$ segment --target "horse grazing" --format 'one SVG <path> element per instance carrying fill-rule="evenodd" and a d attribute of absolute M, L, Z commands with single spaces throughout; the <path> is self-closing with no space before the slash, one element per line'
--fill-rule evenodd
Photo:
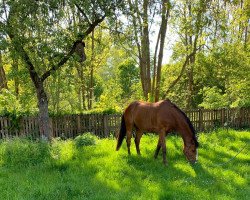
<path fill-rule="evenodd" d="M 143 132 L 153 132 L 159 134 L 159 138 L 157 146 L 154 157 L 157 158 L 160 148 L 162 148 L 163 162 L 166 166 L 167 162 L 166 157 L 166 149 L 165 136 L 172 131 L 177 131 L 181 136 L 184 142 L 184 147 L 183 151 L 186 157 L 191 163 L 195 163 L 197 161 L 198 153 L 198 143 L 196 137 L 194 128 L 186 114 L 181 110 L 174 104 L 169 100 L 164 100 L 159 102 L 153 103 L 148 103 L 144 102 L 136 101 L 132 103 L 126 108 L 124 113 L 122 116 L 120 131 L 118 137 L 117 145 L 116 150 L 118 151 L 120 148 L 124 138 L 126 137 L 127 146 L 128 150 L 128 154 L 130 155 L 130 147 L 132 134 L 132 130 L 134 127 L 136 131 L 135 138 L 135 142 L 137 153 L 140 156 L 140 150 L 139 146 L 140 142 Z"/>

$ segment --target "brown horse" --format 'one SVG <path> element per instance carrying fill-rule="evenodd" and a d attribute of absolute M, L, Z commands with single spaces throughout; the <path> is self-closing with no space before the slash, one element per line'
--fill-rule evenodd
<path fill-rule="evenodd" d="M 126 109 L 122 117 L 121 125 L 116 149 L 117 151 L 120 149 L 123 139 L 126 137 L 128 152 L 130 155 L 130 148 L 132 133 L 132 129 L 135 128 L 136 129 L 135 142 L 137 153 L 140 156 L 140 150 L 139 146 L 140 142 L 143 132 L 154 132 L 159 134 L 159 138 L 157 146 L 154 157 L 157 158 L 160 148 L 162 148 L 163 158 L 163 162 L 166 166 L 167 162 L 166 157 L 166 150 L 165 137 L 169 132 L 173 131 L 177 131 L 181 136 L 184 142 L 184 147 L 183 151 L 186 157 L 191 163 L 195 163 L 197 161 L 198 151 L 198 143 L 196 137 L 194 128 L 186 114 L 181 110 L 174 104 L 169 100 L 165 100 L 160 102 L 152 103 L 148 103 L 136 101 L 130 104 Z"/>

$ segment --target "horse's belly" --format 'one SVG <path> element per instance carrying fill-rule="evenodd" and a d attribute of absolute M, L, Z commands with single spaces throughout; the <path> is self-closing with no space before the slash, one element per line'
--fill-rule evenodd
<path fill-rule="evenodd" d="M 158 133 L 160 131 L 159 127 L 155 126 L 148 126 L 146 125 L 140 128 L 143 132 Z"/>

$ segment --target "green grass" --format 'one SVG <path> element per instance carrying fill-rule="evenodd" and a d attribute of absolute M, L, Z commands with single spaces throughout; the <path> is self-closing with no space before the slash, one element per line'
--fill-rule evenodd
<path fill-rule="evenodd" d="M 214 199 L 239 199 L 241 200 L 250 198 L 249 176 L 250 171 L 249 166 L 250 161 L 249 144 L 235 159 L 224 165 L 218 165 L 225 162 L 237 154 L 238 151 L 250 141 L 250 132 L 246 131 L 224 130 L 220 130 L 213 132 L 204 134 L 200 134 L 199 139 L 200 144 L 199 155 L 199 163 L 193 166 L 187 162 L 182 152 L 182 139 L 176 136 L 167 136 L 167 157 L 169 164 L 166 168 L 162 163 L 162 159 L 161 155 L 155 160 L 153 156 L 157 141 L 157 136 L 151 135 L 143 135 L 141 142 L 141 156 L 137 156 L 134 143 L 131 148 L 133 154 L 128 157 L 125 143 L 123 143 L 121 150 L 117 152 L 115 151 L 116 141 L 113 139 L 108 139 L 96 140 L 95 145 L 87 146 L 76 146 L 75 140 L 54 140 L 51 145 L 44 142 L 33 142 L 23 139 L 5 140 L 0 142 L 0 199 L 9 200 L 17 199 L 19 200 L 26 199 L 61 199 L 136 199 Z"/>

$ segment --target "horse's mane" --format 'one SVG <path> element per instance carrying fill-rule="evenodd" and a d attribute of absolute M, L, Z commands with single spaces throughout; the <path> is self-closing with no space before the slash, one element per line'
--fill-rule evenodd
<path fill-rule="evenodd" d="M 189 126 L 189 128 L 190 128 L 193 135 L 193 139 L 195 143 L 195 146 L 198 147 L 199 145 L 198 140 L 197 142 L 196 132 L 190 120 L 184 112 L 177 106 L 169 100 L 167 98 L 166 102 L 167 101 L 176 109 L 183 115 L 186 121 Z"/>

